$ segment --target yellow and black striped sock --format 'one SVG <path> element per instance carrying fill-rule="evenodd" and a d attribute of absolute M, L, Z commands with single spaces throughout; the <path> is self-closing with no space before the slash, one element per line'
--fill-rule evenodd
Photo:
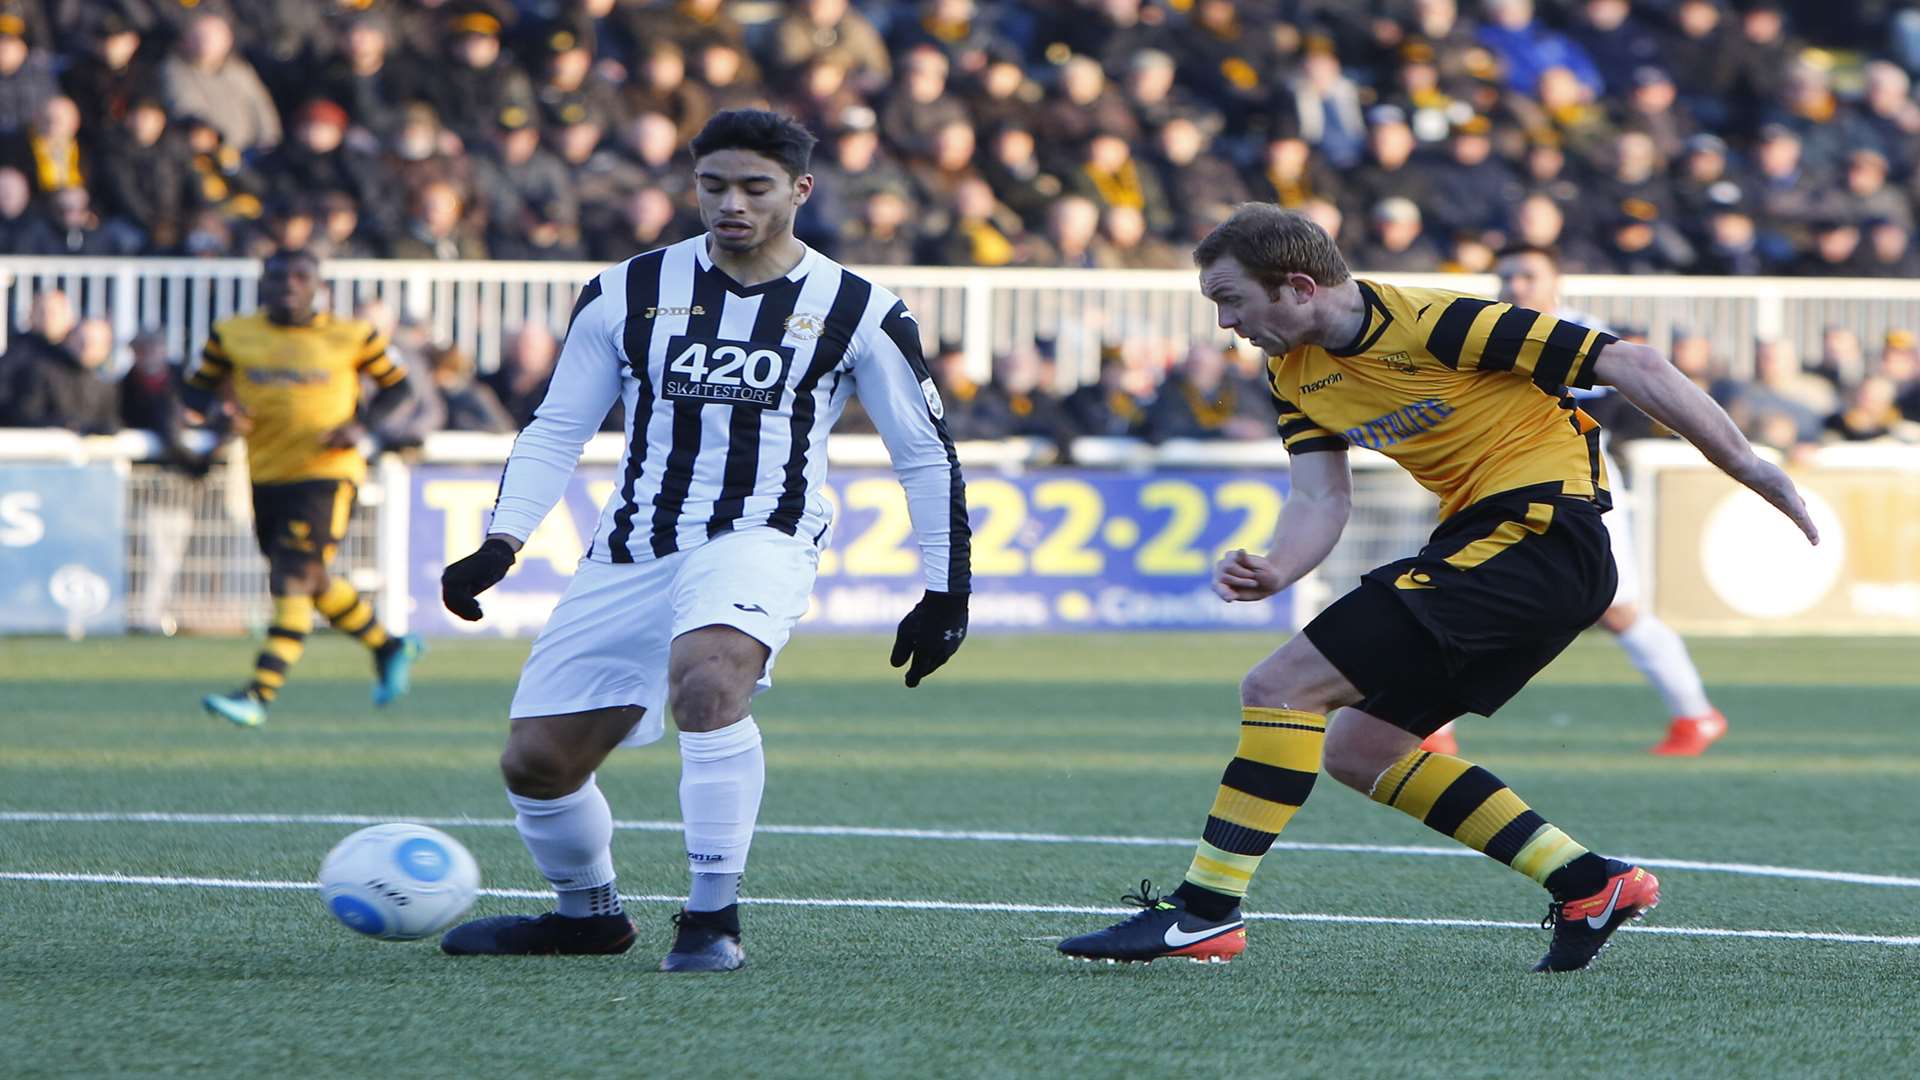
<path fill-rule="evenodd" d="M 1235 756 L 1227 768 L 1184 883 L 1176 892 L 1194 912 L 1208 918 L 1222 918 L 1246 892 L 1258 864 L 1286 823 L 1306 800 L 1320 771 L 1327 722 L 1325 716 L 1296 710 L 1245 707 Z"/>
<path fill-rule="evenodd" d="M 1432 828 L 1507 865 L 1558 894 L 1582 895 L 1605 884 L 1604 861 L 1539 815 L 1490 772 L 1461 758 L 1415 750 L 1385 769 L 1370 792 L 1371 799 L 1407 813 Z"/>
<path fill-rule="evenodd" d="M 306 638 L 313 628 L 314 600 L 305 596 L 277 596 L 273 598 L 274 612 L 263 649 L 259 654 L 249 692 L 263 702 L 272 703 L 285 682 L 289 669 L 302 657 Z"/>
<path fill-rule="evenodd" d="M 392 639 L 388 633 L 376 620 L 371 605 L 344 579 L 334 578 L 317 599 L 316 605 L 320 613 L 326 617 L 335 629 L 358 638 L 369 649 L 378 652 L 388 647 Z"/>

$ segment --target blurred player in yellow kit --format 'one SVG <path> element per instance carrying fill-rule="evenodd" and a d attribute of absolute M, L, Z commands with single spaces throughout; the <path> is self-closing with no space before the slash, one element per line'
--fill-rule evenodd
<path fill-rule="evenodd" d="M 230 398 L 236 427 L 246 435 L 256 537 L 267 559 L 274 614 L 249 684 L 229 694 L 208 694 L 202 701 L 208 712 L 242 726 L 260 726 L 302 652 L 317 609 L 336 629 L 355 637 L 372 652 L 376 676 L 372 702 L 384 706 L 408 691 L 411 667 L 424 648 L 415 636 L 393 637 L 376 621 L 371 606 L 346 580 L 329 576 L 328 566 L 345 534 L 357 489 L 368 467 L 357 445 L 367 432 L 359 418 L 362 377 L 372 379 L 381 389 L 368 405 L 372 423 L 410 398 L 406 375 L 380 332 L 366 322 L 337 318 L 316 308 L 321 275 L 318 260 L 305 251 L 281 251 L 265 259 L 260 280 L 260 310 L 217 323 L 189 380 L 189 408 L 204 417 L 222 392 Z"/>
<path fill-rule="evenodd" d="M 1492 714 L 1608 609 L 1616 594 L 1616 572 L 1602 515 L 1611 501 L 1597 424 L 1576 406 L 1567 389 L 1609 385 L 1792 519 L 1812 542 L 1818 537 L 1791 479 L 1756 454 L 1725 413 L 1654 350 L 1535 310 L 1443 290 L 1399 288 L 1353 278 L 1332 239 L 1307 217 L 1266 204 L 1250 204 L 1214 230 L 1194 252 L 1203 292 L 1218 308 L 1219 322 L 1266 352 L 1281 436 L 1291 455 L 1291 489 L 1269 553 L 1230 552 L 1219 564 L 1214 587 L 1225 601 L 1254 602 L 1283 591 L 1320 563 L 1338 540 L 1352 508 L 1347 448 L 1362 445 L 1391 457 L 1440 498 L 1440 523 L 1420 553 L 1377 568 L 1244 678 L 1239 746 L 1225 773 L 1183 884 L 1163 898 L 1142 884 L 1138 916 L 1060 943 L 1062 953 L 1091 960 L 1146 961 L 1169 956 L 1225 962 L 1246 947 L 1240 905 L 1262 857 L 1306 799 L 1320 771 L 1511 867 L 1549 890 L 1552 941 L 1536 972 L 1586 968 L 1617 928 L 1659 902 L 1659 882 L 1643 868 L 1594 853 L 1545 819 L 1488 770 L 1449 754 L 1422 750 L 1421 740 L 1461 714 Z"/>

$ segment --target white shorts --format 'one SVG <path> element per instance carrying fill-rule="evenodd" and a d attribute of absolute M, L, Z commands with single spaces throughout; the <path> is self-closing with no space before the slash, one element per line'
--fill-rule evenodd
<path fill-rule="evenodd" d="M 1621 483 L 1618 464 L 1607 453 L 1606 468 L 1613 485 L 1612 492 L 1613 508 L 1602 517 L 1610 535 L 1611 547 L 1617 570 L 1618 584 L 1613 601 L 1614 606 L 1638 603 L 1641 591 L 1641 583 L 1632 517 L 1632 496 Z"/>
<path fill-rule="evenodd" d="M 808 541 L 760 526 L 722 535 L 699 547 L 648 562 L 613 564 L 584 559 L 532 648 L 509 711 L 509 718 L 554 715 L 633 705 L 646 709 L 644 718 L 620 745 L 640 747 L 664 735 L 669 649 L 674 637 L 716 624 L 735 628 L 766 645 L 770 654 L 754 693 L 770 688 L 774 664 L 795 623 L 806 613 L 817 570 L 818 550 Z"/>

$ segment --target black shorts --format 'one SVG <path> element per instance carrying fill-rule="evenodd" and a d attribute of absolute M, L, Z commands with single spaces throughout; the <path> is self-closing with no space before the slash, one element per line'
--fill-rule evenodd
<path fill-rule="evenodd" d="M 355 485 L 349 480 L 323 479 L 285 483 L 255 485 L 252 490 L 255 533 L 261 550 L 271 558 L 277 553 L 309 554 L 324 561 L 330 561 L 338 544 L 344 539 L 355 498 Z"/>
<path fill-rule="evenodd" d="M 1607 610 L 1615 593 L 1617 576 L 1601 508 L 1588 500 L 1524 489 L 1488 497 L 1442 522 L 1419 553 L 1364 574 L 1361 585 L 1331 605 L 1303 630 L 1309 639 L 1365 696 L 1356 707 L 1422 737 L 1466 712 L 1490 716 Z"/>

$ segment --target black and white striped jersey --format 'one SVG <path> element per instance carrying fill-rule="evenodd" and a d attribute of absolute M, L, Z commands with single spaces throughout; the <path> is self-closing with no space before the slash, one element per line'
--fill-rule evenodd
<path fill-rule="evenodd" d="M 617 398 L 625 404 L 627 443 L 613 491 L 600 515 L 588 557 L 602 562 L 638 562 L 690 549 L 726 531 L 763 525 L 819 542 L 831 523 L 832 508 L 824 493 L 827 435 L 855 392 L 877 427 L 904 487 L 930 590 L 969 590 L 969 534 L 962 471 L 944 424 L 941 401 L 922 356 L 918 327 L 901 299 L 810 249 L 784 278 L 743 287 L 711 261 L 704 235 L 627 260 L 602 272 L 581 291 L 545 400 L 517 440 L 503 472 L 490 530 L 525 540 L 560 498 L 581 451 Z"/>

